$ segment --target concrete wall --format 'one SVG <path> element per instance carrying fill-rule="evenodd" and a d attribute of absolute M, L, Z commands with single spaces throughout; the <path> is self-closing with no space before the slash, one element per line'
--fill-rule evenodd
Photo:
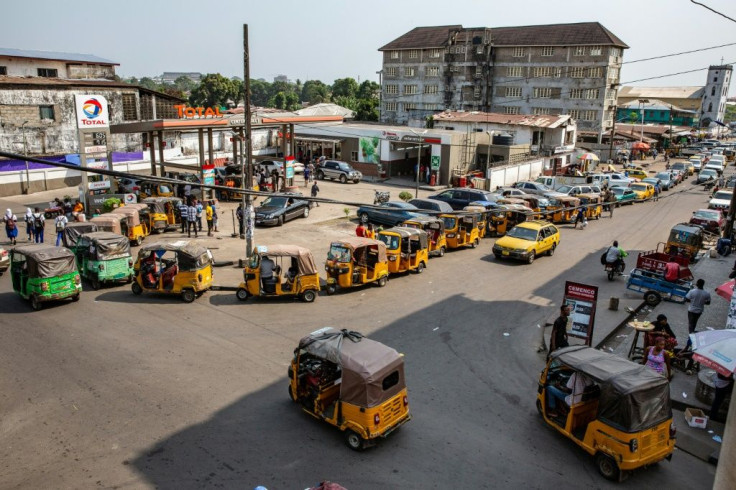
<path fill-rule="evenodd" d="M 487 190 L 493 190 L 500 186 L 509 186 L 519 181 L 526 180 L 533 180 L 542 174 L 544 167 L 544 159 L 537 159 L 518 164 L 491 168 L 487 173 Z"/>
<path fill-rule="evenodd" d="M 47 60 L 28 58 L 17 58 L 5 56 L 0 56 L 0 66 L 5 66 L 7 70 L 7 76 L 22 77 L 38 77 L 38 68 L 57 69 L 57 78 L 82 79 L 88 78 L 105 79 L 113 79 L 115 74 L 115 67 L 110 65 L 104 65 L 80 63 L 69 63 L 65 61 Z"/>

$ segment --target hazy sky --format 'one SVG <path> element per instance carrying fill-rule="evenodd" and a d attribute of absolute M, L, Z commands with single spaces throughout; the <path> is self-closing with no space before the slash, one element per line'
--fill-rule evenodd
<path fill-rule="evenodd" d="M 629 45 L 623 62 L 678 52 L 736 42 L 736 24 L 686 0 L 451 0 L 370 0 L 366 1 L 304 0 L 253 1 L 241 0 L 127 0 L 121 1 L 19 0 L 3 2 L 0 47 L 88 53 L 119 62 L 119 76 L 155 76 L 167 71 L 219 72 L 228 76 L 242 76 L 242 25 L 247 22 L 250 33 L 251 77 L 273 81 L 273 77 L 283 73 L 293 80 L 319 79 L 327 83 L 346 76 L 377 81 L 376 71 L 382 67 L 378 48 L 417 26 L 460 24 L 466 27 L 490 27 L 598 21 Z M 623 84 L 644 78 L 707 67 L 711 64 L 736 63 L 736 45 L 655 61 L 624 65 L 621 76 Z M 704 85 L 705 70 L 636 84 L 657 86 Z M 702 0 L 707 5 L 736 19 L 736 0 Z"/>

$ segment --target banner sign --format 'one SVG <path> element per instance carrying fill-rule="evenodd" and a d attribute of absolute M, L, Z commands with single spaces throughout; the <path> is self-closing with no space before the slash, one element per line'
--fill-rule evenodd
<path fill-rule="evenodd" d="M 570 320 L 567 329 L 568 336 L 571 336 L 584 339 L 586 344 L 590 346 L 592 342 L 598 291 L 598 287 L 567 281 L 565 285 L 564 303 L 571 306 Z"/>
<path fill-rule="evenodd" d="M 202 166 L 202 170 L 204 179 L 204 185 L 215 185 L 215 174 L 214 170 L 215 166 L 214 164 L 206 164 Z"/>
<path fill-rule="evenodd" d="M 287 156 L 285 160 L 285 178 L 290 179 L 294 178 L 294 169 L 293 165 L 294 161 L 294 157 L 292 156 Z"/>

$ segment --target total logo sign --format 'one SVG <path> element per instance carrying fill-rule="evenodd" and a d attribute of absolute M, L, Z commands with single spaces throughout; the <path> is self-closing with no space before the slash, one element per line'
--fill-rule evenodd
<path fill-rule="evenodd" d="M 97 128 L 109 126 L 109 116 L 105 97 L 98 95 L 75 95 L 75 102 L 78 126 L 80 128 Z"/>

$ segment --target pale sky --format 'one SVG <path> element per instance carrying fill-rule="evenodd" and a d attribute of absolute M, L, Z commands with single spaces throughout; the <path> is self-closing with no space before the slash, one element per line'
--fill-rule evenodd
<path fill-rule="evenodd" d="M 120 63 L 117 71 L 120 76 L 154 76 L 166 71 L 190 71 L 243 77 L 242 24 L 248 23 L 250 35 L 251 77 L 272 81 L 275 75 L 285 74 L 292 80 L 318 79 L 330 85 L 337 77 L 377 80 L 382 61 L 378 48 L 417 26 L 460 24 L 466 27 L 493 27 L 598 21 L 631 47 L 624 54 L 624 62 L 736 42 L 736 24 L 687 0 L 451 0 L 369 0 L 365 1 L 305 0 L 135 0 L 117 1 L 95 0 L 7 0 L 3 2 L 0 47 L 93 54 Z M 640 79 L 706 67 L 713 64 L 736 63 L 736 45 L 661 60 L 624 65 L 620 79 L 624 84 Z M 658 86 L 705 85 L 706 70 L 655 80 L 627 84 Z M 710 7 L 736 19 L 736 0 L 701 0 Z"/>

